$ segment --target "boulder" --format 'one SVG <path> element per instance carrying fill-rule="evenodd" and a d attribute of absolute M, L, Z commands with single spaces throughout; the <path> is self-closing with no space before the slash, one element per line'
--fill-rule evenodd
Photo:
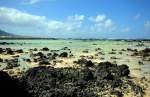
<path fill-rule="evenodd" d="M 68 57 L 68 53 L 67 52 L 63 52 L 58 56 L 61 57 Z"/>

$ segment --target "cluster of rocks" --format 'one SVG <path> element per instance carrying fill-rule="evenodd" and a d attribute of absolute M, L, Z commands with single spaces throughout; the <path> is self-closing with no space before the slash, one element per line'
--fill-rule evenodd
<path fill-rule="evenodd" d="M 31 59 L 29 59 L 31 63 L 33 61 L 34 62 L 38 62 L 40 66 L 41 65 L 50 65 L 51 64 L 50 61 L 52 61 L 53 59 L 53 62 L 56 58 L 60 57 L 58 58 L 66 58 L 71 57 L 71 54 L 73 56 L 71 53 L 70 49 L 67 47 L 62 48 L 61 50 L 63 50 L 63 52 L 60 52 L 60 50 L 49 50 L 49 48 L 45 47 L 43 48 L 42 48 L 40 52 L 33 53 L 30 55 Z"/>
<path fill-rule="evenodd" d="M 138 51 L 137 50 L 133 52 L 132 56 L 140 56 L 144 59 L 142 60 L 146 60 L 148 57 L 148 61 L 150 61 L 150 48 L 145 48 L 145 49 Z"/>
<path fill-rule="evenodd" d="M 80 58 L 82 59 L 78 59 L 78 60 L 73 62 L 73 63 L 80 64 L 82 66 L 90 67 L 94 66 L 93 62 L 90 60 L 84 59 L 86 58 Z"/>
<path fill-rule="evenodd" d="M 7 45 L 14 44 L 16 43 L 10 42 L 0 42 L 0 45 Z"/>
<path fill-rule="evenodd" d="M 0 48 L 0 54 L 1 54 L 14 55 L 16 53 L 23 53 L 23 50 L 22 49 L 14 50 L 10 48 Z"/>
<path fill-rule="evenodd" d="M 20 78 L 20 82 L 25 85 L 26 90 L 34 97 L 98 97 L 109 96 L 114 95 L 118 97 L 123 97 L 124 94 L 132 92 L 139 97 L 143 97 L 144 93 L 143 89 L 132 81 L 130 80 L 129 73 L 130 73 L 129 69 L 127 65 L 120 65 L 112 64 L 109 62 L 102 62 L 104 63 L 99 63 L 99 65 L 92 67 L 93 68 L 87 66 L 80 68 L 61 68 L 45 67 L 43 66 L 32 68 L 25 72 L 25 74 Z"/>
<path fill-rule="evenodd" d="M 2 63 L 6 63 L 6 67 L 2 69 L 13 69 L 15 67 L 21 66 L 20 65 L 17 57 L 14 58 L 4 59 L 0 58 L 0 62 Z"/>

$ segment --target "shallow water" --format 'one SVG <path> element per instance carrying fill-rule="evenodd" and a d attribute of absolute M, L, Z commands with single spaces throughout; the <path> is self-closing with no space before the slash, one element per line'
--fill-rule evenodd
<path fill-rule="evenodd" d="M 96 61 L 98 60 L 98 62 L 108 61 L 115 62 L 118 64 L 127 64 L 130 68 L 131 72 L 133 72 L 133 75 L 141 77 L 146 76 L 144 77 L 150 78 L 148 77 L 150 74 L 150 61 L 143 61 L 144 65 L 140 65 L 139 66 L 138 61 L 142 59 L 138 57 L 129 56 L 131 55 L 131 52 L 123 52 L 123 54 L 121 55 L 117 53 L 118 54 L 110 54 L 108 53 L 112 51 L 112 49 L 116 49 L 118 53 L 121 49 L 125 49 L 129 48 L 136 49 L 140 50 L 145 48 L 150 47 L 150 42 L 144 41 L 144 46 L 137 46 L 139 42 L 135 41 L 130 42 L 124 41 L 103 40 L 73 40 L 69 39 L 71 40 L 0 40 L 0 42 L 3 42 L 14 43 L 16 44 L 4 45 L 0 45 L 0 48 L 7 48 L 20 49 L 24 49 L 22 50 L 27 51 L 30 49 L 36 48 L 40 49 L 44 47 L 48 47 L 51 50 L 58 50 L 64 47 L 66 47 L 70 48 L 72 52 L 75 56 L 75 58 L 79 58 L 80 55 L 92 55 L 96 54 L 95 49 L 100 47 L 105 54 L 106 55 L 102 55 L 97 59 L 93 59 L 92 61 Z M 22 54 L 20 58 L 20 64 L 21 64 L 20 68 L 28 68 L 30 67 L 26 63 L 21 60 L 21 58 L 28 57 L 30 56 L 27 54 Z M 87 54 L 82 53 L 83 49 L 84 50 L 88 50 L 90 52 Z M 110 59 L 110 57 L 116 57 L 120 59 Z M 100 59 L 100 57 L 104 57 L 106 59 L 102 60 Z M 4 66 L 1 66 L 1 70 Z M 1 54 L 0 57 L 3 57 Z M 0 63 L 3 65 L 5 64 Z M 141 70 L 138 69 L 140 68 Z"/>

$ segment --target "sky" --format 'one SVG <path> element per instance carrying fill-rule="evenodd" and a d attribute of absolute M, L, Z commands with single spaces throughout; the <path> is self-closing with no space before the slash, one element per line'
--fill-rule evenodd
<path fill-rule="evenodd" d="M 0 0 L 0 29 L 1 29 L 14 34 L 27 36 L 38 37 L 61 38 L 99 38 L 97 39 L 106 38 L 112 39 L 125 38 L 145 38 L 150 39 L 150 0 Z"/>

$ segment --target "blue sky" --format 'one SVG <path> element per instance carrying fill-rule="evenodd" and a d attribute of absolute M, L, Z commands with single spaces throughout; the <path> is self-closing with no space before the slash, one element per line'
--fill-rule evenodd
<path fill-rule="evenodd" d="M 150 8 L 149 3 L 150 5 L 150 0 L 0 0 L 0 29 L 16 34 L 28 36 L 48 37 L 63 38 L 150 38 L 150 11 L 149 13 Z"/>

